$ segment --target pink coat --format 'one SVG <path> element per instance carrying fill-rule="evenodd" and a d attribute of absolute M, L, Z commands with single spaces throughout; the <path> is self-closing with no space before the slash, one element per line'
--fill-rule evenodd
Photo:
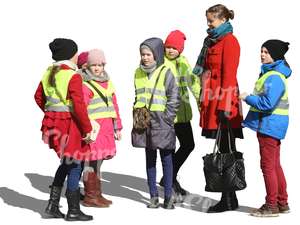
<path fill-rule="evenodd" d="M 116 155 L 116 148 L 114 136 L 114 130 L 122 130 L 122 125 L 119 113 L 119 110 L 117 102 L 116 96 L 114 93 L 112 97 L 114 107 L 116 111 L 117 117 L 116 119 L 110 118 L 96 119 L 100 126 L 100 131 L 97 136 L 96 141 L 88 145 L 87 146 L 91 153 L 89 158 L 86 158 L 87 161 L 109 159 Z M 88 105 L 90 101 L 93 97 L 93 92 L 85 85 L 83 85 L 83 94 L 86 105 Z M 108 88 L 108 82 L 101 82 L 95 81 L 104 88 Z"/>

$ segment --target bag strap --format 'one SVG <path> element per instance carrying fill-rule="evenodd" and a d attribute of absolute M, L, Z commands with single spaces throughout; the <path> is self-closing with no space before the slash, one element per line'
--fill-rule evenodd
<path fill-rule="evenodd" d="M 150 98 L 148 109 L 150 110 L 151 108 L 152 103 L 153 99 L 153 96 L 157 85 L 162 71 L 165 67 L 166 66 L 162 66 L 162 68 L 161 68 L 159 73 L 156 79 L 154 87 Z"/>
<path fill-rule="evenodd" d="M 234 143 L 234 139 L 233 139 L 234 137 L 232 128 L 231 124 L 227 121 L 227 122 L 226 126 L 227 124 L 228 134 L 228 140 L 230 153 L 232 153 L 232 152 L 237 150 L 233 149 L 232 148 L 231 143 Z"/>
<path fill-rule="evenodd" d="M 213 154 L 220 153 L 219 148 L 218 146 L 218 148 L 217 152 L 216 149 L 218 145 L 219 147 L 220 146 L 221 136 L 221 123 L 219 123 L 217 131 L 216 138 L 213 150 Z"/>
<path fill-rule="evenodd" d="M 213 154 L 220 153 L 220 149 L 219 149 L 221 141 L 222 131 L 221 127 L 222 123 L 219 123 L 216 136 L 216 140 L 214 145 Z M 228 121 L 226 124 L 227 125 L 228 133 L 228 138 L 229 152 L 232 153 L 233 151 L 231 143 L 233 143 L 233 133 L 231 125 Z M 218 150 L 216 151 L 217 146 L 218 146 Z"/>
<path fill-rule="evenodd" d="M 102 94 L 100 90 L 90 81 L 87 81 L 88 84 L 89 82 L 89 86 L 90 84 L 93 88 L 98 94 L 106 104 L 108 107 L 108 98 Z"/>

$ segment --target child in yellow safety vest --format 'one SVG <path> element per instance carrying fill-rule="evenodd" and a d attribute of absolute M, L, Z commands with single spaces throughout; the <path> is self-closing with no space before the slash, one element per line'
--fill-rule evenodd
<path fill-rule="evenodd" d="M 89 144 L 88 146 L 90 153 L 86 160 L 83 176 L 83 180 L 85 192 L 85 196 L 83 201 L 83 205 L 91 207 L 108 207 L 113 202 L 107 199 L 102 196 L 100 170 L 103 160 L 108 160 L 115 156 L 116 150 L 115 139 L 120 141 L 122 126 L 115 91 L 111 80 L 104 68 L 105 68 L 106 60 L 103 51 L 98 49 L 94 49 L 81 55 L 80 59 L 86 58 L 86 62 L 83 60 L 79 60 L 82 68 L 79 72 L 83 78 L 83 92 L 84 100 L 87 106 L 88 114 L 93 127 L 92 138 L 94 142 Z"/>
<path fill-rule="evenodd" d="M 289 107 L 287 85 L 287 80 L 291 75 L 292 72 L 284 56 L 288 49 L 289 43 L 278 40 L 268 40 L 261 46 L 261 61 L 262 63 L 260 76 L 255 85 L 254 93 L 250 95 L 243 93 L 239 96 L 243 100 L 251 107 L 246 118 L 243 122 L 243 126 L 247 127 L 257 132 L 257 136 L 259 144 L 261 160 L 261 169 L 263 173 L 267 195 L 266 194 L 265 203 L 260 208 L 251 213 L 252 216 L 261 217 L 272 217 L 277 216 L 281 213 L 285 213 L 289 212 L 287 188 L 286 180 L 284 174 L 280 161 L 280 150 L 281 140 L 285 138 L 289 122 L 288 109 Z"/>
<path fill-rule="evenodd" d="M 179 140 L 180 146 L 176 152 L 174 152 L 173 161 L 173 188 L 178 197 L 176 201 L 181 201 L 189 193 L 184 189 L 182 188 L 177 179 L 177 175 L 181 167 L 195 147 L 193 133 L 190 121 L 191 121 L 192 117 L 192 110 L 189 99 L 189 94 L 188 89 L 190 89 L 198 104 L 200 95 L 200 81 L 198 76 L 194 75 L 188 61 L 186 57 L 182 55 L 184 48 L 184 42 L 186 39 L 186 35 L 179 30 L 175 30 L 170 32 L 166 39 L 164 44 L 166 61 L 170 64 L 177 81 L 179 87 L 180 97 L 180 106 L 177 112 L 174 125 L 176 136 Z M 163 180 L 162 178 L 159 184 L 162 186 L 164 186 Z"/>

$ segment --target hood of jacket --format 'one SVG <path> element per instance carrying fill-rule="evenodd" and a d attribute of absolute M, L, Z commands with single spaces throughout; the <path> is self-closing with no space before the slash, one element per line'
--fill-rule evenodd
<path fill-rule="evenodd" d="M 140 44 L 140 48 L 143 44 L 144 45 L 148 46 L 151 50 L 154 56 L 154 58 L 157 64 L 157 68 L 158 67 L 164 63 L 164 46 L 163 41 L 159 38 L 154 37 L 152 38 L 146 39 L 145 41 Z"/>
<path fill-rule="evenodd" d="M 277 61 L 271 64 L 263 64 L 261 67 L 261 74 L 264 74 L 270 71 L 274 70 L 281 73 L 282 74 L 287 78 L 289 78 L 291 76 L 292 70 L 291 70 L 289 65 L 288 64 L 285 60 L 277 60 Z"/>

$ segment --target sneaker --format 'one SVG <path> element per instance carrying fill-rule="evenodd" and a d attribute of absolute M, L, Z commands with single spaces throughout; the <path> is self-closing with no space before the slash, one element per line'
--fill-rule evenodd
<path fill-rule="evenodd" d="M 283 213 L 283 214 L 291 212 L 290 211 L 290 209 L 288 204 L 282 205 L 278 204 L 279 213 Z"/>
<path fill-rule="evenodd" d="M 273 207 L 270 206 L 266 204 L 262 205 L 259 209 L 255 210 L 250 214 L 251 216 L 260 217 L 275 217 L 279 216 L 279 210 L 277 206 Z"/>
<path fill-rule="evenodd" d="M 150 202 L 147 206 L 147 208 L 159 208 L 159 198 L 157 197 L 151 197 L 150 200 Z"/>
<path fill-rule="evenodd" d="M 163 208 L 168 209 L 174 209 L 175 208 L 174 203 L 174 199 L 171 197 L 166 197 L 163 204 Z"/>

